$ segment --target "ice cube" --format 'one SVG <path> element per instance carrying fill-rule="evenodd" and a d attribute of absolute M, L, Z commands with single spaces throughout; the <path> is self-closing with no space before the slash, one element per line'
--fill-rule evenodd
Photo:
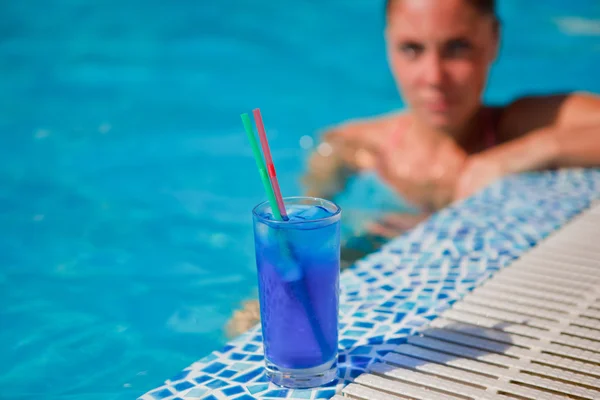
<path fill-rule="evenodd" d="M 294 206 L 289 206 L 286 210 L 291 221 L 316 220 L 328 217 L 333 214 L 322 206 L 302 205 L 292 205 Z"/>
<path fill-rule="evenodd" d="M 286 208 L 286 212 L 289 218 L 290 217 L 291 218 L 297 214 L 298 214 L 302 213 L 307 206 L 305 205 L 287 205 Z"/>
<path fill-rule="evenodd" d="M 259 210 L 258 210 L 257 214 L 262 218 L 266 220 L 271 221 L 275 220 L 275 218 L 273 214 L 273 211 L 270 206 L 265 206 L 265 207 Z"/>

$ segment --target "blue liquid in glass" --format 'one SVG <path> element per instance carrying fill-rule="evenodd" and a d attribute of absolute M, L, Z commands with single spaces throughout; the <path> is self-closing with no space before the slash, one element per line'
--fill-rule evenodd
<path fill-rule="evenodd" d="M 340 218 L 321 205 L 286 205 L 290 221 L 284 222 L 275 222 L 267 207 L 254 216 L 255 243 L 258 272 L 262 330 L 267 362 L 283 369 L 304 369 L 320 366 L 337 358 L 338 324 L 338 309 L 340 254 Z"/>

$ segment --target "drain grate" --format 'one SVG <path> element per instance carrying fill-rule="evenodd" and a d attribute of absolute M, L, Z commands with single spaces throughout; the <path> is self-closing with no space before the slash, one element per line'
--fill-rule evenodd
<path fill-rule="evenodd" d="M 600 204 L 575 218 L 562 229 L 471 293 L 421 330 L 420 335 L 409 337 L 406 344 L 400 345 L 384 357 L 384 362 L 372 365 L 367 373 L 360 376 L 333 399 L 349 398 L 370 400 L 405 399 L 431 400 L 444 399 L 508 399 L 589 400 L 600 399 Z"/>

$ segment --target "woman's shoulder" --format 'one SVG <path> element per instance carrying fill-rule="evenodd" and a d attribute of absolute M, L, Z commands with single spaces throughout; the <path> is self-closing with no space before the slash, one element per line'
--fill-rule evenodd
<path fill-rule="evenodd" d="M 501 135 L 509 140 L 523 135 L 534 130 L 551 126 L 567 126 L 593 120 L 598 121 L 600 117 L 600 96 L 587 92 L 573 92 L 544 95 L 532 95 L 520 97 L 505 106 L 496 107 L 500 116 L 498 125 Z"/>
<path fill-rule="evenodd" d="M 362 143 L 366 145 L 376 145 L 381 143 L 389 133 L 393 132 L 398 127 L 409 121 L 410 115 L 402 110 L 370 117 L 347 120 L 342 123 L 327 127 L 321 130 L 321 137 L 323 141 L 335 142 L 340 141 L 356 143 Z"/>

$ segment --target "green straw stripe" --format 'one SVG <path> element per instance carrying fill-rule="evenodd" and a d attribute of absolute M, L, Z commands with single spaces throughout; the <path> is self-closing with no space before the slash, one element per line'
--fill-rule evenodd
<path fill-rule="evenodd" d="M 243 113 L 241 116 L 245 131 L 248 137 L 255 160 L 267 197 L 272 209 L 274 217 L 278 220 L 283 220 L 275 197 L 262 155 L 255 137 L 250 118 L 247 113 Z"/>

